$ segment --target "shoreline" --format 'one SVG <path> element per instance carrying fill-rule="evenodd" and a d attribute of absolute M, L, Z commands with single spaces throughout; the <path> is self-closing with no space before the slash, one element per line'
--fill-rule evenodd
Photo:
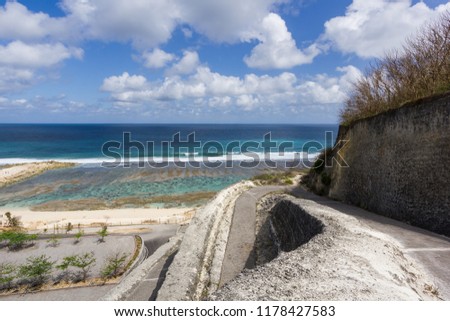
<path fill-rule="evenodd" d="M 34 162 L 8 165 L 0 167 L 0 188 L 13 184 L 17 183 L 24 180 L 40 175 L 50 170 L 66 168 L 74 167 L 76 165 L 72 162 L 66 162 L 46 161 L 41 162 Z"/>

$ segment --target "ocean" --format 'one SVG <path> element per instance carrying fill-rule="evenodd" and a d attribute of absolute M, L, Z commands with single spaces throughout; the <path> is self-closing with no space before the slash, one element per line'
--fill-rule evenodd
<path fill-rule="evenodd" d="M 332 146 L 337 133 L 338 125 L 281 125 L 169 124 L 150 125 L 134 124 L 44 124 L 2 124 L 0 128 L 0 165 L 49 160 L 77 163 L 75 167 L 53 170 L 19 183 L 0 189 L 0 208 L 30 207 L 35 209 L 56 210 L 64 203 L 66 209 L 125 207 L 188 206 L 200 204 L 204 198 L 243 179 L 247 179 L 267 169 L 265 159 L 274 159 L 277 167 L 289 159 L 313 157 L 324 148 Z M 242 166 L 244 160 L 260 161 L 256 166 Z"/>

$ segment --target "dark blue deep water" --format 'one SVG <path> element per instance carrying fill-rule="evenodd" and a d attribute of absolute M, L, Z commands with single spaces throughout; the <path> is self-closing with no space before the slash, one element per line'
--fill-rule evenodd
<path fill-rule="evenodd" d="M 279 143 L 287 141 L 292 142 L 294 146 L 286 150 L 294 152 L 304 151 L 304 144 L 309 141 L 314 141 L 325 147 L 332 145 L 334 141 L 325 142 L 325 132 L 330 131 L 334 133 L 334 140 L 337 132 L 337 125 L 230 125 L 226 124 L 216 125 L 190 125 L 186 124 L 180 125 L 151 125 L 133 124 L 129 125 L 107 124 L 92 124 L 68 125 L 54 124 L 50 125 L 20 124 L 5 124 L 0 126 L 0 162 L 5 163 L 5 159 L 37 159 L 41 160 L 54 159 L 59 160 L 63 159 L 70 160 L 104 159 L 106 156 L 102 154 L 102 146 L 109 141 L 123 142 L 124 133 L 130 133 L 130 141 L 140 141 L 145 147 L 145 156 L 173 156 L 175 150 L 162 148 L 162 142 L 170 142 L 176 134 L 180 133 L 180 141 L 187 141 L 189 134 L 195 133 L 195 139 L 203 145 L 209 141 L 214 141 L 224 145 L 224 151 L 210 150 L 219 154 L 226 154 L 226 145 L 233 141 L 245 142 L 252 141 L 262 143 L 264 135 L 271 132 L 271 139 Z M 137 156 L 137 148 L 132 148 L 124 151 L 123 145 L 118 149 L 113 149 L 121 154 L 131 152 L 131 156 Z M 154 148 L 147 148 L 147 142 L 151 142 Z M 202 154 L 202 149 L 195 150 L 195 154 Z M 254 151 L 263 151 L 260 147 Z M 234 154 L 240 150 L 233 149 Z"/>

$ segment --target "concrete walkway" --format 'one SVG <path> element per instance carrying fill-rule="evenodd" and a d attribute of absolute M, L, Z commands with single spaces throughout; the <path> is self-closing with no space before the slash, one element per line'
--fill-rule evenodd
<path fill-rule="evenodd" d="M 126 299 L 128 301 L 155 301 L 157 296 L 158 291 L 165 279 L 165 276 L 170 265 L 176 253 L 176 252 L 166 258 L 160 261 L 149 271 L 146 277 L 133 291 Z M 153 236 L 150 234 L 143 236 L 144 243 L 148 250 L 150 256 L 162 245 L 168 242 L 169 238 L 175 235 L 179 226 L 177 225 L 173 225 L 163 233 L 159 233 L 157 237 Z"/>
<path fill-rule="evenodd" d="M 236 201 L 231 227 L 224 258 L 219 286 L 220 287 L 227 283 L 239 274 L 245 268 L 251 268 L 255 267 L 255 260 L 253 250 L 255 240 L 256 218 L 256 205 L 259 199 L 272 192 L 285 190 L 287 187 L 277 186 L 260 186 L 252 189 L 243 193 Z"/>

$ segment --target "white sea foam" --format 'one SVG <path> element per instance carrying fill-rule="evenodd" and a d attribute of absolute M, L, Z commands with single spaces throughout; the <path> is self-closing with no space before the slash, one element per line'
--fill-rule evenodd
<path fill-rule="evenodd" d="M 213 156 L 209 157 L 196 154 L 195 155 L 175 157 L 144 157 L 141 159 L 137 157 L 126 159 L 127 162 L 134 163 L 138 163 L 141 161 L 153 163 L 161 163 L 165 162 L 170 163 L 178 162 L 182 163 L 195 162 L 201 163 L 224 162 L 229 161 L 236 162 L 271 161 L 315 161 L 320 153 L 292 152 L 287 152 L 283 153 L 271 153 L 267 154 L 261 153 L 231 154 L 219 156 Z M 109 163 L 114 163 L 114 158 L 103 157 L 105 158 L 91 158 L 69 159 L 48 159 L 26 158 L 8 158 L 0 159 L 0 165 L 20 164 L 37 162 L 54 161 L 66 163 L 74 163 L 82 165 L 91 165 Z"/>

